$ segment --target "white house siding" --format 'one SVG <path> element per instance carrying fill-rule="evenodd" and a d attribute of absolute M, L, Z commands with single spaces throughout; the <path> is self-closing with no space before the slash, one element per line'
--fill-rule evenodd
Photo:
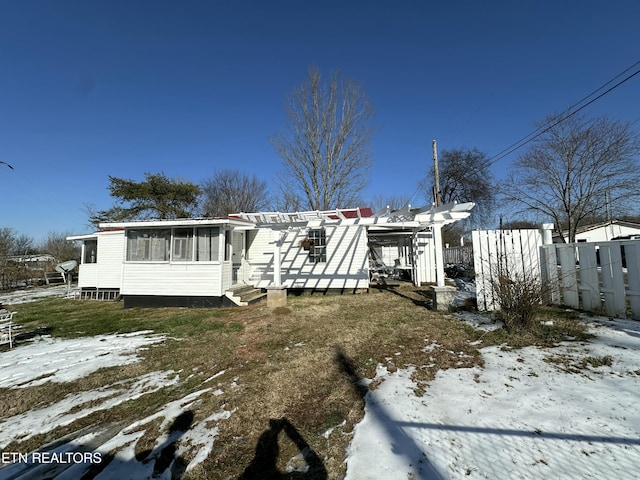
<path fill-rule="evenodd" d="M 124 264 L 121 294 L 127 295 L 174 296 L 223 296 L 222 281 L 221 263 L 148 263 L 128 262 Z"/>
<path fill-rule="evenodd" d="M 397 244 L 395 245 L 385 245 L 381 247 L 381 258 L 385 265 L 389 267 L 400 266 L 407 266 L 412 264 L 412 258 L 411 237 L 408 235 L 404 236 L 396 236 Z"/>
<path fill-rule="evenodd" d="M 97 288 L 98 284 L 98 272 L 99 268 L 97 262 L 92 264 L 82 264 L 79 266 L 78 287 L 83 288 Z"/>
<path fill-rule="evenodd" d="M 627 226 L 613 223 L 614 224 L 606 225 L 576 234 L 576 241 L 585 242 L 600 242 L 609 241 L 615 238 L 633 235 L 640 235 L 640 228 Z M 565 241 L 569 241 L 567 237 Z"/>
<path fill-rule="evenodd" d="M 271 231 L 271 235 L 265 235 L 266 230 L 259 231 L 250 246 L 249 258 L 254 272 L 254 278 L 259 277 L 255 285 L 262 288 L 273 285 L 273 262 L 274 242 L 281 234 L 283 238 L 281 249 L 281 269 L 282 283 L 290 288 L 309 289 L 334 289 L 338 290 L 367 289 L 369 284 L 367 233 L 363 226 L 326 226 L 326 262 L 312 264 L 309 259 L 309 253 L 300 246 L 300 241 L 307 237 L 308 230 L 304 228 L 295 228 L 291 230 Z"/>
<path fill-rule="evenodd" d="M 273 257 L 274 247 L 272 243 L 276 233 L 269 229 L 264 228 L 247 231 L 247 251 L 244 259 L 245 267 L 245 282 L 251 284 L 258 286 L 268 286 L 271 282 L 273 278 Z"/>
<path fill-rule="evenodd" d="M 435 267 L 436 263 L 433 236 L 432 232 L 417 232 L 414 238 L 415 267 L 414 270 L 414 283 L 418 285 L 429 283 L 436 282 L 436 271 Z"/>
<path fill-rule="evenodd" d="M 102 232 L 97 234 L 97 252 L 96 263 L 84 263 L 79 266 L 79 275 L 78 282 L 80 288 L 117 289 L 121 287 L 122 270 L 124 251 L 124 231 L 116 231 L 114 232 Z"/>

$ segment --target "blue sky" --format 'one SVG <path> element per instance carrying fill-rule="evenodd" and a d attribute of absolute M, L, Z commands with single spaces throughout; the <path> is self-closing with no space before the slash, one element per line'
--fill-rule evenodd
<path fill-rule="evenodd" d="M 105 210 L 114 204 L 107 191 L 109 175 L 142 181 L 145 171 L 183 177 L 197 183 L 224 168 L 235 168 L 270 180 L 281 166 L 267 139 L 285 125 L 282 103 L 287 94 L 304 80 L 310 65 L 318 65 L 324 74 L 336 69 L 362 85 L 376 109 L 371 184 L 363 196 L 415 194 L 417 182 L 431 167 L 431 140 L 437 139 L 439 149 L 474 146 L 492 156 L 530 132 L 535 121 L 563 110 L 640 59 L 640 1 L 460 1 L 456 2 L 302 1 L 4 1 L 0 2 L 0 158 L 16 169 L 0 168 L 0 227 L 8 227 L 39 240 L 49 232 L 87 233 L 86 203 Z M 640 119 L 640 79 L 639 75 L 589 107 L 585 113 L 633 121 Z M 517 152 L 492 166 L 497 178 L 507 171 Z M 424 197 L 414 196 L 413 204 L 424 203 Z"/>

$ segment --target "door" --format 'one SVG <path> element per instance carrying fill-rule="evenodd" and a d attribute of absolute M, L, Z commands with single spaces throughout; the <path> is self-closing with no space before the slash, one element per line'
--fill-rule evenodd
<path fill-rule="evenodd" d="M 245 231 L 236 231 L 234 230 L 232 234 L 232 253 L 231 257 L 232 263 L 232 283 L 234 284 L 245 281 L 240 274 L 242 265 L 242 260 L 244 256 L 244 245 Z"/>

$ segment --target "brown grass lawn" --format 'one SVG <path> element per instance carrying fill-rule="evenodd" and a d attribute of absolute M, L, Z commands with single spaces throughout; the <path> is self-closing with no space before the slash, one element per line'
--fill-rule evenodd
<path fill-rule="evenodd" d="M 345 471 L 345 456 L 354 426 L 363 416 L 363 395 L 367 389 L 354 382 L 363 377 L 372 378 L 379 363 L 391 369 L 415 365 L 418 396 L 438 369 L 469 367 L 482 362 L 479 352 L 470 344 L 481 335 L 451 315 L 430 311 L 425 306 L 427 290 L 406 286 L 391 290 L 375 290 L 359 295 L 289 297 L 287 308 L 270 312 L 265 303 L 246 308 L 210 310 L 166 309 L 123 309 L 120 303 L 70 300 L 50 300 L 16 306 L 24 331 L 42 328 L 54 335 L 70 337 L 148 329 L 169 335 L 168 341 L 142 353 L 144 360 L 137 364 L 101 370 L 74 382 L 0 391 L 0 419 L 59 401 L 71 393 L 93 390 L 118 380 L 133 379 L 147 372 L 173 370 L 181 377 L 178 384 L 87 417 L 50 433 L 9 445 L 4 451 L 28 452 L 64 436 L 100 426 L 110 426 L 115 430 L 149 415 L 167 403 L 208 386 L 222 385 L 223 395 L 204 397 L 193 406 L 190 422 L 199 421 L 224 408 L 233 412 L 228 419 L 220 422 L 213 453 L 185 478 L 195 479 L 237 478 L 277 456 L 276 466 L 283 471 L 286 463 L 307 445 L 316 453 L 320 471 L 325 470 L 330 478 L 341 478 Z M 156 428 L 148 431 L 138 446 L 154 445 Z M 494 333 L 494 341 L 485 335 L 483 344 L 509 340 Z M 225 373 L 205 385 L 204 381 L 223 369 Z M 427 352 L 421 349 L 436 342 L 438 347 Z M 331 427 L 333 433 L 322 436 Z"/>

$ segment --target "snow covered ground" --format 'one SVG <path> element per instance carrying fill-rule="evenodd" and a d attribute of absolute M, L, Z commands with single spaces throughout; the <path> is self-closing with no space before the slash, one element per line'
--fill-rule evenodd
<path fill-rule="evenodd" d="M 590 317 L 590 330 L 596 337 L 585 343 L 566 343 L 554 349 L 531 347 L 507 352 L 496 346 L 483 348 L 484 367 L 440 371 L 422 396 L 416 396 L 410 369 L 390 373 L 383 367 L 378 368 L 379 387 L 367 393 L 365 417 L 356 427 L 347 456 L 347 480 L 379 479 L 392 480 L 491 478 L 637 479 L 640 451 L 640 322 Z M 74 462 L 44 461 L 40 458 L 6 460 L 4 447 L 15 439 L 25 439 L 69 423 L 76 419 L 180 382 L 183 372 L 151 372 L 138 378 L 107 385 L 97 391 L 71 394 L 60 402 L 0 420 L 0 453 L 6 466 L 0 470 L 0 480 L 50 478 L 59 480 L 80 478 L 94 464 L 97 454 L 101 462 L 98 479 L 170 478 L 171 472 L 191 470 L 212 452 L 219 425 L 235 412 L 222 404 L 219 411 L 197 422 L 192 417 L 199 401 L 209 396 L 219 397 L 226 388 L 236 388 L 237 379 L 222 371 L 204 381 L 202 388 L 129 425 L 107 427 L 55 445 L 48 453 Z M 47 382 L 67 382 L 100 368 L 136 362 L 138 350 L 164 339 L 149 332 L 58 341 L 44 336 L 31 343 L 0 352 L 0 387 L 23 388 Z M 157 438 L 146 459 L 136 460 L 135 448 L 150 428 L 157 428 Z M 478 328 L 493 328 L 483 316 L 467 314 L 462 318 Z M 188 451 L 191 463 L 180 465 L 179 461 Z M 90 454 L 82 463 L 72 455 Z M 425 346 L 425 352 L 440 347 L 433 343 Z M 157 472 L 157 466 L 164 457 L 164 470 Z"/>
<path fill-rule="evenodd" d="M 59 480 L 79 478 L 93 466 L 100 465 L 98 479 L 116 479 L 171 478 L 171 471 L 188 471 L 206 459 L 212 449 L 218 429 L 217 424 L 233 414 L 222 405 L 219 411 L 200 421 L 193 421 L 193 410 L 197 408 L 197 401 L 208 395 L 218 398 L 224 392 L 219 388 L 226 384 L 235 389 L 237 379 L 222 379 L 224 370 L 205 380 L 202 389 L 166 405 L 154 413 L 127 426 L 104 427 L 44 449 L 46 453 L 34 452 L 25 458 L 4 450 L 13 440 L 26 440 L 36 435 L 48 432 L 94 413 L 149 394 L 180 382 L 180 372 L 168 371 L 153 371 L 134 379 L 118 381 L 94 391 L 69 394 L 61 401 L 24 413 L 0 419 L 0 466 L 0 480 L 49 478 Z M 105 335 L 72 339 L 55 339 L 49 336 L 40 336 L 13 349 L 0 351 L 0 388 L 19 389 L 40 385 L 46 382 L 70 382 L 103 368 L 125 365 L 139 361 L 138 352 L 154 344 L 165 341 L 165 337 L 149 331 L 139 331 L 133 333 Z M 35 287 L 1 294 L 0 303 L 9 306 L 52 296 L 64 297 L 67 293 L 67 286 Z M 135 448 L 153 422 L 161 420 L 156 443 L 145 459 L 136 460 Z M 163 470 L 158 471 L 157 460 L 169 451 L 170 457 Z M 194 458 L 188 463 L 178 465 L 177 460 L 183 458 L 188 451 Z"/>
<path fill-rule="evenodd" d="M 158 473 L 155 461 L 169 449 L 173 460 L 180 458 L 189 450 L 194 457 L 190 463 L 181 466 L 181 470 L 189 470 L 204 460 L 211 451 L 218 430 L 217 423 L 233 414 L 223 406 L 219 411 L 198 422 L 193 422 L 192 411 L 196 402 L 205 395 L 219 396 L 223 393 L 219 386 L 223 384 L 211 381 L 225 375 L 223 371 L 205 381 L 209 386 L 166 405 L 158 411 L 128 426 L 95 430 L 49 449 L 46 457 L 36 453 L 22 459 L 3 449 L 13 440 L 26 440 L 37 434 L 45 433 L 89 415 L 154 392 L 161 388 L 177 384 L 180 380 L 179 371 L 149 372 L 133 380 L 119 381 L 94 391 L 69 394 L 63 400 L 37 409 L 0 420 L 0 453 L 6 466 L 0 470 L 0 480 L 23 478 L 29 479 L 52 478 L 59 480 L 80 478 L 97 459 L 101 462 L 108 458 L 109 462 L 96 479 L 136 479 L 149 478 Z M 67 340 L 61 340 L 43 336 L 30 343 L 0 353 L 0 388 L 24 388 L 48 382 L 64 382 L 74 380 L 102 368 L 128 364 L 138 361 L 137 352 L 141 349 L 164 340 L 163 336 L 143 331 L 127 334 L 107 335 Z M 159 432 L 165 432 L 169 426 L 178 424 L 167 433 L 160 434 L 153 449 L 145 459 L 135 460 L 135 450 L 137 443 L 145 434 L 151 422 L 161 419 Z M 162 478 L 170 478 L 170 470 L 177 464 L 169 460 Z M 98 454 L 83 461 L 82 452 Z M 235 379 L 229 381 L 231 388 L 235 388 Z M 178 426 L 187 424 L 188 430 L 183 430 Z M 117 450 L 117 454 L 111 459 L 110 453 Z"/>
<path fill-rule="evenodd" d="M 375 479 L 461 479 L 465 478 L 514 479 L 543 478 L 566 479 L 637 479 L 640 460 L 640 322 L 596 318 L 591 322 L 591 332 L 597 336 L 587 343 L 567 343 L 553 349 L 530 347 L 520 350 L 504 351 L 494 346 L 481 349 L 485 364 L 484 368 L 457 369 L 440 372 L 422 397 L 416 397 L 410 370 L 399 370 L 392 374 L 379 367 L 377 375 L 384 380 L 379 387 L 366 395 L 366 417 L 357 426 L 348 454 L 348 480 Z M 587 360 L 610 357 L 611 365 L 594 366 Z"/>
<path fill-rule="evenodd" d="M 69 287 L 66 285 L 55 285 L 57 286 L 43 287 L 31 287 L 0 293 L 0 304 L 6 306 L 19 304 L 39 300 L 48 297 L 65 297 L 69 292 Z"/>

